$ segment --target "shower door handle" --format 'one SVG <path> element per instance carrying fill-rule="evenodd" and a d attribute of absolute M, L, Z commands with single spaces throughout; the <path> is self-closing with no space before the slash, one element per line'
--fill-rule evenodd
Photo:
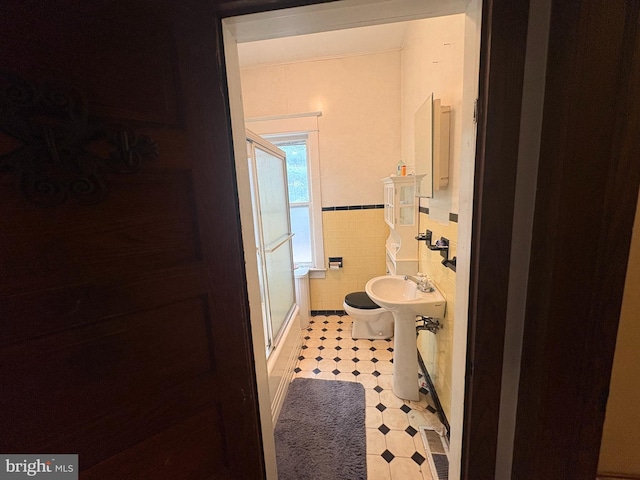
<path fill-rule="evenodd" d="M 287 241 L 293 237 L 295 233 L 288 233 L 276 241 L 274 242 L 264 249 L 265 253 L 271 253 L 276 250 Z"/>

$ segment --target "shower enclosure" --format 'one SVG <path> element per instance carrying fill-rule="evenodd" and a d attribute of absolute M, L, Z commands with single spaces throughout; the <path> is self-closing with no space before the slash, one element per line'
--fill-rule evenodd
<path fill-rule="evenodd" d="M 294 272 L 292 250 L 292 236 L 290 222 L 285 153 L 259 136 L 247 130 L 247 151 L 248 155 L 256 242 L 256 250 L 259 275 L 265 336 L 265 348 L 267 356 L 277 347 L 289 322 L 295 314 Z"/>

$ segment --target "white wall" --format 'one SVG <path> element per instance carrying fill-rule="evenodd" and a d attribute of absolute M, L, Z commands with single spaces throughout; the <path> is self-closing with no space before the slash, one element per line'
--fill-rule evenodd
<path fill-rule="evenodd" d="M 458 321 L 454 325 L 453 339 L 451 393 L 451 441 L 449 478 L 454 479 L 460 478 L 460 474 L 464 404 L 468 316 L 470 265 L 471 239 L 474 187 L 476 141 L 476 127 L 473 121 L 474 103 L 478 95 L 479 61 L 482 0 L 471 0 L 465 13 L 464 26 L 464 54 L 462 104 L 456 117 L 462 122 L 459 140 L 460 149 L 459 166 L 453 171 L 459 186 L 458 204 L 456 212 L 459 214 L 458 221 L 457 267 L 456 276 L 456 317 Z M 459 170 L 459 177 L 454 173 Z"/>
<path fill-rule="evenodd" d="M 323 113 L 319 120 L 319 135 L 322 206 L 382 204 L 383 198 L 381 179 L 392 173 L 400 157 L 400 51 L 381 53 L 241 69 L 242 87 L 246 118 L 285 115 L 319 111 Z"/>
<path fill-rule="evenodd" d="M 461 111 L 462 99 L 465 19 L 465 14 L 444 16 L 410 22 L 406 32 L 402 52 L 402 157 L 408 165 L 414 165 L 414 114 L 432 92 L 435 98 L 441 99 L 442 105 L 451 106 L 450 177 L 449 184 L 445 189 L 435 192 L 434 198 L 422 203 L 430 209 L 431 218 L 449 222 L 449 212 L 458 213 L 462 120 Z"/>
<path fill-rule="evenodd" d="M 434 191 L 434 198 L 421 200 L 421 205 L 429 207 L 429 214 L 420 214 L 419 231 L 431 230 L 437 238 L 442 235 L 449 239 L 451 256 L 457 255 L 458 225 L 449 221 L 449 213 L 458 213 L 463 123 L 463 76 L 465 64 L 465 33 L 466 19 L 464 14 L 432 18 L 410 22 L 405 34 L 402 55 L 402 137 L 403 157 L 409 165 L 414 165 L 414 114 L 432 94 L 446 105 L 451 107 L 450 140 L 450 183 L 444 190 Z M 447 314 L 442 320 L 443 328 L 433 338 L 431 333 L 421 332 L 418 338 L 418 349 L 425 362 L 436 359 L 429 372 L 447 418 L 452 422 L 453 390 L 453 377 L 452 372 L 457 308 L 456 295 L 457 274 L 441 265 L 439 254 L 430 251 L 420 245 L 420 271 L 429 275 L 447 300 Z M 475 96 L 477 72 L 477 67 L 474 76 L 471 68 L 466 72 L 469 76 L 471 88 L 467 101 L 472 107 Z M 474 148 L 466 148 L 464 162 L 466 168 L 473 172 Z M 474 147 L 474 127 L 471 121 L 466 121 L 466 137 Z M 465 349 L 466 337 L 459 337 L 460 349 Z M 476 55 L 472 49 L 469 54 L 473 65 Z M 472 111 L 467 108 L 466 114 L 472 121 Z M 466 323 L 466 317 L 462 316 L 459 321 Z"/>

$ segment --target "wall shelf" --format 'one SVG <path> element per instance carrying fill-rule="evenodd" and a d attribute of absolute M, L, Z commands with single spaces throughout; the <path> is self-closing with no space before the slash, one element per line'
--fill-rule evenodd
<path fill-rule="evenodd" d="M 418 227 L 418 220 L 419 200 L 416 196 L 416 186 L 422 175 L 416 176 L 391 176 L 383 179 L 384 189 L 384 214 L 385 222 L 390 226 L 390 234 L 386 241 L 386 259 L 387 273 L 395 275 L 415 274 L 418 270 L 418 251 L 416 243 L 413 239 L 417 233 Z"/>

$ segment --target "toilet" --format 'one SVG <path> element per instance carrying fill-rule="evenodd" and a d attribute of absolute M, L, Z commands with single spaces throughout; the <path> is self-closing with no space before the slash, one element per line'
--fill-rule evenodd
<path fill-rule="evenodd" d="M 394 321 L 392 313 L 382 308 L 372 301 L 366 292 L 355 292 L 346 294 L 343 305 L 345 312 L 353 319 L 352 328 L 352 339 L 385 339 L 393 337 L 394 329 Z"/>

